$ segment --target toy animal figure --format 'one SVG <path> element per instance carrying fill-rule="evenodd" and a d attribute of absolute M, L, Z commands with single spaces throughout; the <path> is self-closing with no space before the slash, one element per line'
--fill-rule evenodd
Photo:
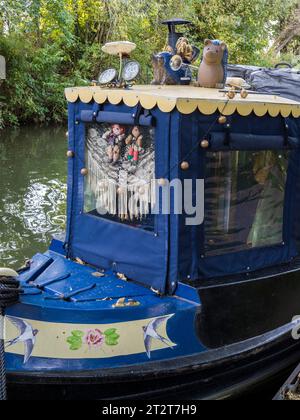
<path fill-rule="evenodd" d="M 176 46 L 176 54 L 181 56 L 184 61 L 188 63 L 192 63 L 194 61 L 196 53 L 193 46 L 189 43 L 188 39 L 184 37 L 182 37 L 178 39 Z"/>
<path fill-rule="evenodd" d="M 180 37 L 177 42 L 175 51 L 169 46 L 166 47 L 164 51 L 156 55 L 153 55 L 152 60 L 154 71 L 154 80 L 151 84 L 162 85 L 190 84 L 192 78 L 192 74 L 190 69 L 188 66 L 198 57 L 200 50 L 189 43 L 188 39 L 184 37 Z M 171 67 L 171 60 L 175 57 L 181 57 L 184 66 L 175 72 Z"/>
<path fill-rule="evenodd" d="M 112 164 L 115 165 L 117 164 L 120 158 L 121 150 L 125 137 L 125 127 L 122 126 L 118 124 L 114 124 L 113 126 L 112 124 L 111 130 L 110 130 L 103 134 L 103 139 L 108 143 L 107 152 L 107 162 Z"/>
<path fill-rule="evenodd" d="M 203 58 L 199 70 L 198 78 L 198 82 L 201 87 L 210 88 L 223 88 L 226 82 L 227 75 L 228 53 L 227 45 L 223 42 L 218 40 L 205 40 L 205 44 L 203 54 Z"/>
<path fill-rule="evenodd" d="M 142 135 L 139 127 L 138 126 L 134 126 L 130 135 L 126 138 L 125 142 L 128 147 L 129 145 L 128 155 L 127 157 L 128 161 L 132 162 L 134 166 L 138 165 L 139 160 L 139 156 L 140 154 L 143 150 L 142 145 L 143 147 L 143 135 Z"/>
<path fill-rule="evenodd" d="M 183 58 L 182 59 L 190 63 L 192 63 L 198 56 L 200 52 L 201 51 L 197 48 L 191 45 L 189 41 L 186 37 L 180 37 L 177 42 L 174 50 L 169 44 L 165 46 L 163 51 L 168 52 L 174 55 L 179 55 Z"/>
<path fill-rule="evenodd" d="M 167 71 L 166 66 L 165 64 L 167 60 L 170 62 L 172 55 L 173 54 L 169 52 L 166 52 L 158 54 L 153 54 L 152 58 L 152 62 L 154 73 L 154 79 L 151 84 L 154 85 L 174 85 L 177 83 L 176 82 L 173 77 L 169 75 Z M 168 59 L 169 55 L 170 57 L 169 61 Z"/>
<path fill-rule="evenodd" d="M 173 57 L 176 57 L 171 53 L 167 52 L 163 52 L 153 56 L 154 75 L 155 79 L 152 83 L 154 85 L 172 85 L 189 84 L 192 78 L 191 71 L 185 66 L 178 70 L 179 71 L 172 70 L 171 65 L 171 61 Z"/>

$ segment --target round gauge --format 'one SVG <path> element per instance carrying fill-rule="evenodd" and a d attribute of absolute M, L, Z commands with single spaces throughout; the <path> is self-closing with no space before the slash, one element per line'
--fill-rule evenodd
<path fill-rule="evenodd" d="M 138 62 L 134 61 L 130 61 L 125 64 L 122 74 L 122 78 L 127 82 L 132 81 L 135 79 L 136 79 L 140 72 L 140 66 Z"/>
<path fill-rule="evenodd" d="M 104 72 L 100 74 L 98 80 L 100 84 L 105 85 L 103 84 L 108 84 L 110 83 L 117 78 L 117 72 L 115 69 L 111 68 L 104 71 Z"/>

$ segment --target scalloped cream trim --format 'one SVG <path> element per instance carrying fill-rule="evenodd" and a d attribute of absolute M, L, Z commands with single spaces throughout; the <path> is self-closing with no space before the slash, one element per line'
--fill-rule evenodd
<path fill-rule="evenodd" d="M 261 117 L 268 114 L 273 117 L 280 115 L 284 117 L 292 116 L 296 118 L 300 118 L 300 103 L 275 95 L 257 95 L 251 94 L 244 100 L 237 94 L 234 100 L 229 100 L 224 94 L 215 89 L 208 89 L 195 87 L 177 86 L 136 86 L 131 89 L 104 89 L 100 87 L 84 87 L 66 88 L 65 93 L 68 102 L 73 103 L 79 100 L 85 103 L 89 103 L 93 101 L 100 104 L 107 102 L 114 105 L 120 104 L 122 102 L 131 107 L 136 106 L 139 102 L 145 109 L 150 110 L 157 106 L 162 112 L 168 113 L 172 111 L 176 108 L 180 113 L 188 115 L 192 113 L 198 109 L 203 115 L 211 115 L 218 111 L 224 115 L 231 115 L 237 112 L 242 116 L 247 116 L 254 112 L 257 116 Z"/>

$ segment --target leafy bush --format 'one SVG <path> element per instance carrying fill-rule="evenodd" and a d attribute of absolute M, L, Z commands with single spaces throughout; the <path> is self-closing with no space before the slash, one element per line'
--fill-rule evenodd
<path fill-rule="evenodd" d="M 7 61 L 7 80 L 2 84 L 1 93 L 1 115 L 2 125 L 14 125 L 31 122 L 42 123 L 51 121 L 58 122 L 62 121 L 65 116 L 65 102 L 63 94 L 64 87 L 68 85 L 68 81 L 66 77 L 60 74 L 60 69 L 64 61 L 63 53 L 54 45 L 46 45 L 45 47 L 33 50 L 31 43 L 19 35 L 0 38 L 0 54 L 5 56 Z"/>
<path fill-rule="evenodd" d="M 151 54 L 162 49 L 166 41 L 166 28 L 159 24 L 161 20 L 175 15 L 188 18 L 196 24 L 190 31 L 190 38 L 201 47 L 206 37 L 225 39 L 229 47 L 231 62 L 272 66 L 279 59 L 269 48 L 272 43 L 292 16 L 299 0 L 258 0 L 254 2 L 247 0 L 212 0 L 208 2 L 204 0 L 168 0 L 30 0 L 0 0 L 0 54 L 7 58 L 7 79 L 0 87 L 0 127 L 30 123 L 62 122 L 66 117 L 66 105 L 64 97 L 64 87 L 75 85 L 85 85 L 107 67 L 111 65 L 118 66 L 117 59 L 105 55 L 100 48 L 106 41 L 122 39 L 136 42 L 137 46 L 134 56 L 141 64 L 142 70 L 141 81 L 148 83 L 152 80 Z M 286 57 L 295 64 L 299 64 L 299 58 L 294 57 L 295 52 L 299 55 L 300 38 L 296 38 L 285 48 Z"/>

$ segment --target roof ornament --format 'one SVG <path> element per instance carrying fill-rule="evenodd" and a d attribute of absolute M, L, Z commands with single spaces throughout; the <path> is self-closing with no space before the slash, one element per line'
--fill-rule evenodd
<path fill-rule="evenodd" d="M 168 36 L 168 44 L 172 49 L 174 52 L 176 49 L 176 45 L 179 39 L 183 37 L 184 35 L 185 34 L 176 31 L 176 27 L 185 25 L 186 26 L 191 26 L 192 22 L 191 21 L 180 18 L 173 18 L 171 19 L 162 21 L 161 23 L 168 26 L 169 33 Z"/>
<path fill-rule="evenodd" d="M 113 68 L 110 68 L 106 70 L 99 75 L 98 81 L 93 81 L 94 86 L 95 85 L 99 84 L 103 87 L 116 88 L 127 88 L 133 85 L 138 77 L 140 73 L 140 64 L 136 61 L 129 59 L 130 55 L 136 48 L 136 44 L 131 42 L 125 41 L 118 41 L 116 42 L 110 42 L 106 44 L 102 47 L 102 51 L 110 55 L 118 56 L 120 61 L 119 71 Z"/>
<path fill-rule="evenodd" d="M 204 47 L 202 59 L 201 64 L 199 69 L 198 80 L 199 86 L 207 88 L 216 88 L 223 89 L 226 84 L 227 75 L 228 55 L 228 49 L 226 43 L 222 41 L 218 40 L 214 40 L 206 39 L 204 43 Z"/>
<path fill-rule="evenodd" d="M 153 55 L 152 62 L 154 70 L 154 80 L 151 84 L 158 85 L 189 85 L 193 80 L 192 71 L 198 71 L 198 67 L 192 65 L 199 56 L 200 50 L 196 47 L 190 44 L 189 40 L 185 37 L 183 33 L 175 31 L 178 25 L 191 25 L 191 22 L 187 20 L 178 18 L 174 18 L 172 19 L 163 21 L 162 24 L 168 26 L 169 31 L 167 44 L 162 52 Z"/>

